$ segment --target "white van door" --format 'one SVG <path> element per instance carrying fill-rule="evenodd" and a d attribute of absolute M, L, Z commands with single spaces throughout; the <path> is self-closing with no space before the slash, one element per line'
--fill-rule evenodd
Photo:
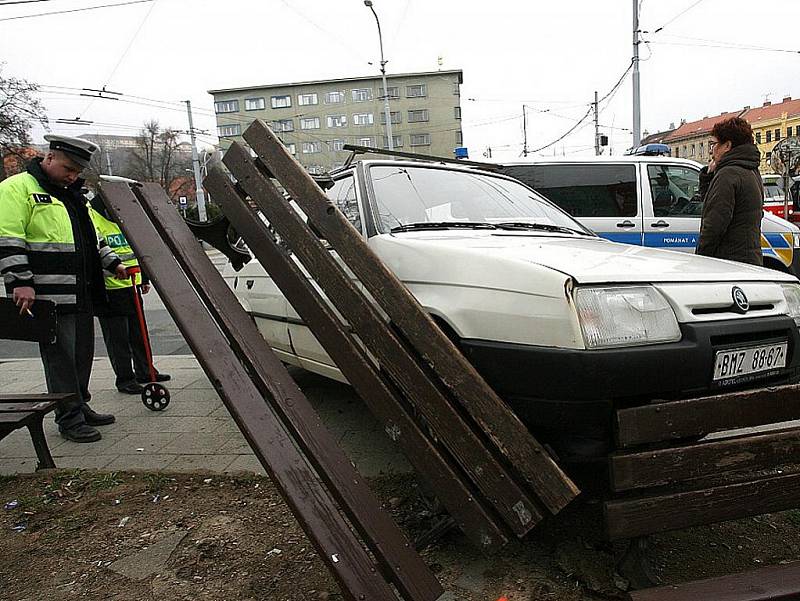
<path fill-rule="evenodd" d="M 688 252 L 694 252 L 698 241 L 703 204 L 700 200 L 699 191 L 699 170 L 687 165 L 658 162 L 654 164 L 643 162 L 639 165 L 642 170 L 644 215 L 643 240 L 644 246 Z"/>

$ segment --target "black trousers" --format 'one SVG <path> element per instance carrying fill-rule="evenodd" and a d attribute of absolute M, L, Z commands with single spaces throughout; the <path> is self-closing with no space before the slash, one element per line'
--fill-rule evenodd
<path fill-rule="evenodd" d="M 149 367 L 140 325 L 138 321 L 138 316 L 134 315 L 100 316 L 99 321 L 111 364 L 116 376 L 115 384 L 118 389 L 135 383 L 136 379 L 143 380 L 150 380 Z"/>
<path fill-rule="evenodd" d="M 88 388 L 94 355 L 94 319 L 91 313 L 81 312 L 72 314 L 59 314 L 57 324 L 57 338 L 54 344 L 40 344 L 40 352 L 43 363 L 48 393 L 78 393 L 77 401 L 59 406 L 55 412 L 55 420 L 60 430 L 69 429 L 85 422 L 84 410 L 91 397 Z"/>

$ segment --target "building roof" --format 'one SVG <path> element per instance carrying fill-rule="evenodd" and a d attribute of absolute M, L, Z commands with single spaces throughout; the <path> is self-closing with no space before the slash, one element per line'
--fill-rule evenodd
<path fill-rule="evenodd" d="M 288 83 L 270 84 L 233 88 L 208 90 L 208 94 L 213 94 L 244 91 L 307 85 L 332 84 L 338 83 L 379 79 L 380 75 L 376 74 L 367 76 L 333 79 L 305 81 Z M 426 72 L 387 74 L 387 79 L 406 77 L 423 76 L 430 76 L 450 74 L 458 74 L 458 83 L 463 83 L 463 71 L 459 69 L 455 70 L 450 70 Z"/>
<path fill-rule="evenodd" d="M 694 137 L 709 133 L 716 123 L 729 118 L 742 116 L 746 109 L 733 112 L 726 112 L 713 117 L 706 117 L 696 121 L 683 123 L 668 136 L 663 140 L 667 143 L 672 142 L 686 138 Z"/>
<path fill-rule="evenodd" d="M 791 97 L 785 97 L 782 102 L 775 104 L 766 102 L 760 107 L 748 110 L 745 116 L 748 121 L 752 126 L 756 126 L 763 122 L 781 118 L 784 113 L 791 117 L 800 115 L 800 99 L 791 99 Z"/>
<path fill-rule="evenodd" d="M 663 131 L 650 134 L 646 136 L 641 140 L 640 145 L 645 145 L 653 143 L 663 143 L 675 130 L 674 128 Z"/>

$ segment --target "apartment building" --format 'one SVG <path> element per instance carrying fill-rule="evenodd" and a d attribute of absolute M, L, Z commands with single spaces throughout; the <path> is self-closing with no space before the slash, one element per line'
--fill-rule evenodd
<path fill-rule="evenodd" d="M 346 144 L 388 148 L 383 85 L 380 76 L 322 80 L 214 90 L 208 92 L 213 95 L 220 146 L 225 151 L 235 139 L 242 142 L 241 134 L 253 120 L 260 119 L 266 122 L 302 164 L 312 173 L 322 173 L 343 164 L 349 154 L 342 148 Z M 461 70 L 439 71 L 388 75 L 386 95 L 389 101 L 391 125 L 394 149 L 406 152 L 452 157 L 455 148 L 463 145 L 461 126 L 460 87 L 464 77 Z"/>

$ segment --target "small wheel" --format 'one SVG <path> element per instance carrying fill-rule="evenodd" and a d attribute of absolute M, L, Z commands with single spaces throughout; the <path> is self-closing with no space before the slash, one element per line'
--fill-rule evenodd
<path fill-rule="evenodd" d="M 150 411 L 162 411 L 169 405 L 170 399 L 170 394 L 167 388 L 158 383 L 151 382 L 145 385 L 141 395 L 142 402 Z"/>

